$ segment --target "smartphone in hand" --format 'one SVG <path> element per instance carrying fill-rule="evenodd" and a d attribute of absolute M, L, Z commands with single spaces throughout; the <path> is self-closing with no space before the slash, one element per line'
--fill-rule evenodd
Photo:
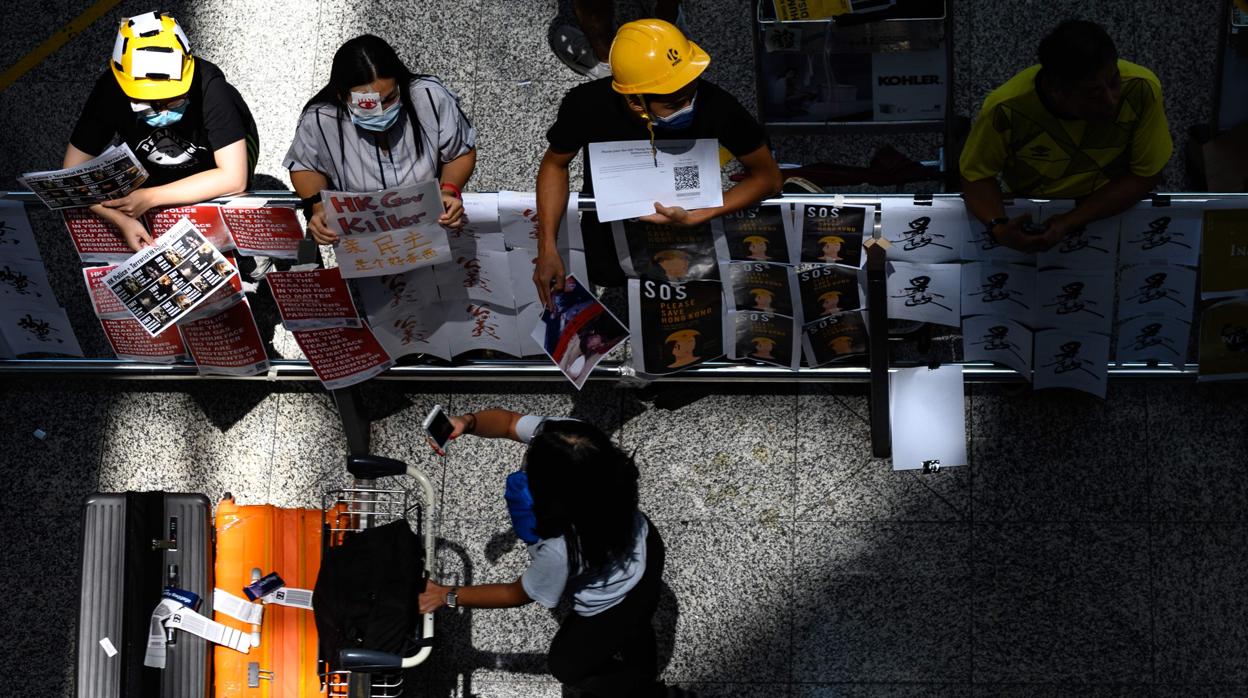
<path fill-rule="evenodd" d="M 438 449 L 444 451 L 454 430 L 454 426 L 441 406 L 436 404 L 422 424 L 424 429 Z"/>

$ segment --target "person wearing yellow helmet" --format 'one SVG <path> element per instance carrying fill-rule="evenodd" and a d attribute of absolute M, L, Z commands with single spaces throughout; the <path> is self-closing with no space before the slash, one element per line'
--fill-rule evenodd
<path fill-rule="evenodd" d="M 188 38 L 174 18 L 152 11 L 120 22 L 108 71 L 98 78 L 74 129 L 64 157 L 64 167 L 74 167 L 98 155 L 119 136 L 131 149 L 150 175 L 144 186 L 122 198 L 91 206 L 91 210 L 115 225 L 131 249 L 138 250 L 152 241 L 140 218 L 153 207 L 191 204 L 247 190 L 258 155 L 258 131 L 246 103 L 215 64 L 193 55 Z"/>
<path fill-rule="evenodd" d="M 1104 29 L 1091 21 L 1069 20 L 1061 23 L 1039 43 L 1039 63 L 1022 71 L 987 96 L 963 150 L 959 163 L 967 210 L 984 224 L 988 235 L 1002 245 L 1028 252 L 1045 251 L 1090 222 L 1115 215 L 1137 203 L 1158 183 L 1174 149 L 1165 114 L 1160 81 L 1149 69 L 1119 58 L 1115 44 Z M 1013 196 L 1077 199 L 1075 209 L 1048 218 L 1038 232 L 1028 230 L 1029 215 L 1007 218 L 999 176 Z"/>
<path fill-rule="evenodd" d="M 576 86 L 563 97 L 556 121 L 546 133 L 549 146 L 542 159 L 537 180 L 539 250 L 533 278 L 542 302 L 549 306 L 552 288 L 561 289 L 565 274 L 555 241 L 566 207 L 570 162 L 583 150 L 585 161 L 584 194 L 593 194 L 588 148 L 590 143 L 661 138 L 714 138 L 742 164 L 747 176 L 724 194 L 721 207 L 688 211 L 680 207 L 655 204 L 655 213 L 640 218 L 645 222 L 679 226 L 697 226 L 721 215 L 739 210 L 780 191 L 782 182 L 779 169 L 769 150 L 766 135 L 760 124 L 733 96 L 702 77 L 711 57 L 670 23 L 657 19 L 644 19 L 622 25 L 611 46 L 610 61 L 613 75 Z M 611 236 L 600 230 L 596 215 L 589 213 L 582 217 L 590 279 L 601 285 L 621 285 L 624 280 L 614 250 L 609 247 Z"/>

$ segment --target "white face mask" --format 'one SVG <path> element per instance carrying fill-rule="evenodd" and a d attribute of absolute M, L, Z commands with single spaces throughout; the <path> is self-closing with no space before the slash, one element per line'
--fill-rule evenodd
<path fill-rule="evenodd" d="M 352 114 L 359 117 L 369 117 L 380 116 L 383 112 L 382 101 L 381 94 L 374 92 L 351 92 L 348 107 Z"/>

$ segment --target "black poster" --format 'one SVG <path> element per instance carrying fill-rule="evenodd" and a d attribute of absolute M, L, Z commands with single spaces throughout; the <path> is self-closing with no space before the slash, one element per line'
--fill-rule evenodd
<path fill-rule="evenodd" d="M 723 309 L 722 284 L 709 281 L 694 281 L 682 284 L 672 284 L 651 280 L 630 280 L 630 324 L 632 331 L 634 357 L 641 360 L 640 370 L 645 373 L 659 375 L 672 373 L 724 355 L 723 338 Z"/>
<path fill-rule="evenodd" d="M 798 368 L 798 354 L 796 350 L 796 324 L 793 318 L 771 314 L 752 312 L 735 313 L 734 329 L 735 333 L 734 359 L 749 359 L 794 370 Z"/>
<path fill-rule="evenodd" d="M 730 295 L 734 302 L 734 310 L 753 311 L 793 316 L 792 287 L 793 273 L 791 268 L 783 265 L 752 262 L 732 262 L 726 265 L 731 286 Z"/>
<path fill-rule="evenodd" d="M 717 223 L 723 228 L 729 259 L 741 261 L 770 262 L 786 264 L 791 263 L 786 232 L 789 226 L 786 218 L 789 214 L 788 207 L 773 206 L 756 206 L 730 213 L 716 219 Z"/>
<path fill-rule="evenodd" d="M 804 322 L 808 323 L 818 318 L 835 314 L 844 311 L 862 308 L 858 270 L 837 265 L 823 265 L 799 271 L 797 277 Z"/>
<path fill-rule="evenodd" d="M 843 358 L 865 354 L 868 349 L 868 338 L 864 313 L 860 311 L 851 311 L 819 319 L 806 325 L 803 330 L 808 364 L 812 366 L 819 366 Z"/>
<path fill-rule="evenodd" d="M 624 271 L 629 277 L 674 282 L 696 280 L 719 279 L 719 273 L 716 258 L 715 237 L 710 223 L 692 227 L 668 226 L 633 220 L 612 222 L 617 251 Z"/>
<path fill-rule="evenodd" d="M 800 227 L 800 261 L 809 263 L 842 264 L 857 268 L 861 266 L 863 237 L 868 228 L 874 224 L 874 209 L 860 206 L 848 206 L 812 205 L 808 204 L 798 207 L 800 216 L 797 222 Z"/>

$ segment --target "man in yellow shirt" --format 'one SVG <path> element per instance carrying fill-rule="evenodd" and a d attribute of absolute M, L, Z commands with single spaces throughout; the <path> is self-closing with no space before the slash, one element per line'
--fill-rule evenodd
<path fill-rule="evenodd" d="M 1062 23 L 1039 43 L 1039 63 L 1019 73 L 987 96 L 960 159 L 965 203 L 999 243 L 1025 252 L 1049 249 L 1071 232 L 1093 221 L 1119 213 L 1139 201 L 1157 184 L 1173 150 L 1158 79 L 1150 70 L 1118 58 L 1116 47 L 1103 28 L 1093 22 L 1070 20 Z M 1032 232 L 1028 216 L 1006 218 L 998 174 L 1014 196 L 1038 198 L 1072 198 L 1078 200 L 1075 210 L 1049 218 Z"/>

